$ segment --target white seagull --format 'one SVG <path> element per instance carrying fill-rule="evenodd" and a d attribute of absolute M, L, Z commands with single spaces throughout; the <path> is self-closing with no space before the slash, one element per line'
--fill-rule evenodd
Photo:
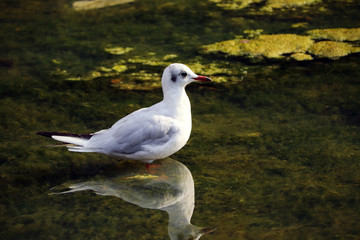
<path fill-rule="evenodd" d="M 189 138 L 192 126 L 190 101 L 185 91 L 186 84 L 196 81 L 212 81 L 208 77 L 197 75 L 190 68 L 183 64 L 177 63 L 173 63 L 164 70 L 162 77 L 162 88 L 164 97 L 162 101 L 147 108 L 139 109 L 117 121 L 111 128 L 102 130 L 91 134 L 77 134 L 53 132 L 37 132 L 37 134 L 52 138 L 63 143 L 67 146 L 69 151 L 78 152 L 97 152 L 112 156 L 128 159 L 138 160 L 150 163 L 155 160 L 166 158 L 179 150 L 185 145 Z"/>

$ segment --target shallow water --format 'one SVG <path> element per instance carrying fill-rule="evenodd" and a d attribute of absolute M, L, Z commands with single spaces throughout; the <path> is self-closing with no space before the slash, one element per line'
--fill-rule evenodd
<path fill-rule="evenodd" d="M 200 54 L 200 46 L 235 38 L 248 29 L 262 29 L 265 34 L 290 33 L 300 34 L 315 28 L 359 27 L 359 1 L 324 0 L 322 4 L 294 10 L 279 10 L 273 14 L 258 13 L 259 4 L 251 5 L 248 9 L 234 11 L 222 9 L 209 1 L 141 1 L 86 11 L 74 11 L 71 1 L 5 0 L 0 3 L 0 85 L 1 98 L 0 113 L 0 231 L 1 239 L 168 239 L 168 214 L 158 209 L 143 208 L 138 205 L 115 196 L 101 196 L 88 191 L 62 195 L 50 195 L 52 188 L 67 183 L 83 181 L 105 175 L 119 167 L 126 173 L 133 174 L 144 168 L 145 164 L 113 159 L 102 155 L 70 153 L 61 148 L 46 148 L 52 141 L 35 135 L 36 131 L 64 131 L 87 133 L 108 127 L 121 117 L 141 107 L 148 106 L 161 100 L 162 94 L 156 83 L 150 81 L 154 78 L 160 80 L 162 69 L 170 62 L 181 62 L 197 69 L 197 74 L 210 75 L 215 81 L 211 83 L 189 85 L 187 90 L 192 103 L 193 129 L 188 145 L 165 161 L 178 161 L 191 172 L 195 189 L 195 207 L 191 222 L 200 227 L 217 227 L 216 231 L 205 235 L 201 239 L 360 239 L 359 159 L 360 53 L 336 59 L 319 59 L 309 62 L 240 58 Z M 129 48 L 123 53 L 112 55 L 104 49 L 117 47 Z M 151 180 L 153 176 L 144 171 L 134 176 L 145 176 L 144 181 Z M 304 28 L 292 28 L 291 24 L 305 22 Z"/>

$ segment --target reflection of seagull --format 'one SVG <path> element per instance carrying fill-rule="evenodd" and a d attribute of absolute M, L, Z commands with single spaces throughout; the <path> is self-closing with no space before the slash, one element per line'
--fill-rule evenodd
<path fill-rule="evenodd" d="M 195 204 L 194 193 L 194 182 L 190 171 L 186 166 L 177 161 L 169 159 L 161 160 L 158 165 L 151 165 L 155 169 L 150 169 L 151 173 L 145 168 L 131 168 L 131 172 L 121 169 L 113 169 L 112 177 L 96 176 L 95 180 L 86 181 L 74 184 L 70 184 L 64 192 L 63 186 L 53 188 L 53 190 L 58 192 L 53 194 L 72 193 L 87 190 L 91 190 L 100 195 L 109 196 L 115 196 L 141 207 L 151 209 L 159 209 L 168 212 L 169 216 L 168 230 L 171 240 L 179 240 L 198 239 L 204 234 L 214 231 L 214 228 L 200 228 L 190 223 Z"/>
<path fill-rule="evenodd" d="M 93 134 L 86 135 L 51 132 L 38 132 L 39 135 L 50 137 L 54 139 L 72 145 L 66 145 L 70 151 L 81 152 L 98 152 L 113 156 L 150 162 L 167 157 L 181 149 L 186 143 L 189 138 L 191 130 L 191 108 L 189 99 L 185 91 L 185 86 L 194 81 L 212 81 L 207 77 L 197 75 L 185 65 L 176 63 L 168 66 L 164 71 L 162 78 L 162 86 L 164 97 L 162 101 L 150 107 L 140 109 L 130 114 L 116 122 L 111 128 L 99 131 Z"/>

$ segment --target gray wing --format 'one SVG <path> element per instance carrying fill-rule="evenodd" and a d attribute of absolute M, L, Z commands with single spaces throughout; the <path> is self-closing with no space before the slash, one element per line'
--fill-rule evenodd
<path fill-rule="evenodd" d="M 95 133 L 88 143 L 86 148 L 99 148 L 108 153 L 115 152 L 123 154 L 131 154 L 142 150 L 143 146 L 148 145 L 161 145 L 166 143 L 178 130 L 174 119 L 169 117 L 164 116 L 145 108 L 146 109 L 141 109 L 121 119 L 117 122 L 109 129 Z"/>

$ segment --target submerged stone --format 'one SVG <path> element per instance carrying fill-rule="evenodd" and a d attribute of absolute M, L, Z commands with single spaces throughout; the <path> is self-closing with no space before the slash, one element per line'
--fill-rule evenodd
<path fill-rule="evenodd" d="M 337 41 L 359 41 L 360 39 L 360 28 L 334 28 L 330 29 L 316 29 L 307 31 L 308 34 L 314 39 L 325 39 Z"/>

